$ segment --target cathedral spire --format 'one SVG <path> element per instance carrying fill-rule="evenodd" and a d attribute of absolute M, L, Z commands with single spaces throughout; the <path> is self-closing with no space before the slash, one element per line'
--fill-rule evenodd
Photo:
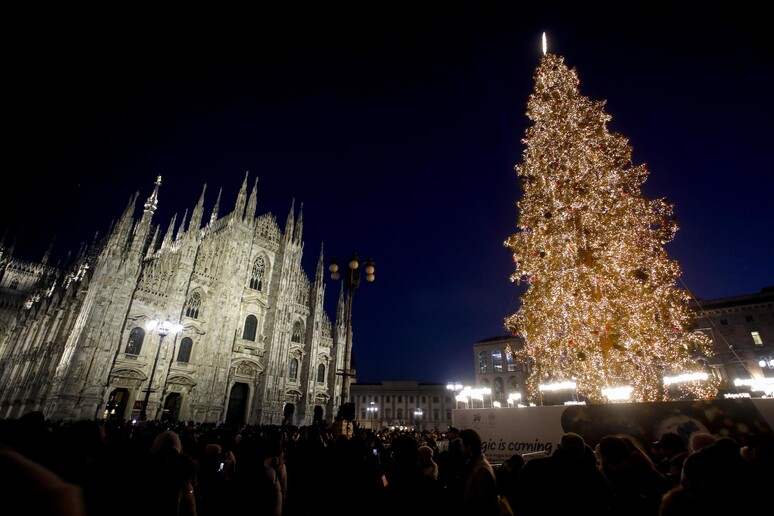
<path fill-rule="evenodd" d="M 291 207 L 286 221 L 285 232 L 285 238 L 291 238 L 293 234 L 294 220 L 295 202 L 295 198 L 293 198 L 291 203 Z"/>
<path fill-rule="evenodd" d="M 155 225 L 152 239 L 151 243 L 148 248 L 146 254 L 146 258 L 151 257 L 155 251 L 158 245 L 159 234 L 160 232 L 160 225 Z"/>
<path fill-rule="evenodd" d="M 207 187 L 206 183 L 205 183 L 201 194 L 198 202 L 193 211 L 191 219 L 188 226 L 188 231 L 194 234 L 198 232 L 201 227 L 204 209 L 204 202 L 205 194 Z"/>
<path fill-rule="evenodd" d="M 254 219 L 256 214 L 257 200 L 257 193 L 258 177 L 256 177 L 252 191 L 249 198 L 246 211 L 244 216 L 245 220 L 250 220 Z"/>
<path fill-rule="evenodd" d="M 171 220 L 167 231 L 162 244 L 162 248 L 165 248 L 171 246 L 175 227 L 177 214 L 174 214 Z"/>
<path fill-rule="evenodd" d="M 236 203 L 235 208 L 235 214 L 236 218 L 240 220 L 244 217 L 244 213 L 247 194 L 247 183 L 249 172 L 250 171 L 246 171 L 243 183 L 238 194 Z"/>
<path fill-rule="evenodd" d="M 54 237 L 51 242 L 49 246 L 45 252 L 41 262 L 44 265 L 48 265 L 48 261 L 49 262 L 56 237 Z"/>
<path fill-rule="evenodd" d="M 345 303 L 344 284 L 343 280 L 340 284 L 340 293 L 337 305 L 336 320 L 335 324 L 340 327 L 345 327 L 346 323 L 345 318 Z"/>
<path fill-rule="evenodd" d="M 130 198 L 125 209 L 117 223 L 114 226 L 110 238 L 113 243 L 123 246 L 128 241 L 133 225 L 133 216 L 138 197 L 139 197 L 139 192 L 135 192 Z"/>
<path fill-rule="evenodd" d="M 301 242 L 302 238 L 303 228 L 303 203 L 302 201 L 300 208 L 297 222 L 295 227 L 294 234 L 294 240 L 297 242 Z"/>
<path fill-rule="evenodd" d="M 324 261 L 324 253 L 323 244 L 321 244 L 320 254 L 318 260 L 316 272 L 315 277 L 315 283 L 321 283 L 324 279 L 325 272 Z"/>
<path fill-rule="evenodd" d="M 161 179 L 162 179 L 161 175 L 158 175 L 153 192 L 147 200 L 144 205 L 144 212 L 150 212 L 151 216 L 156 211 L 158 202 L 158 198 L 159 188 L 162 184 Z"/>
<path fill-rule="evenodd" d="M 161 175 L 158 175 L 154 185 L 154 190 L 144 205 L 144 209 L 139 221 L 132 230 L 131 251 L 132 255 L 140 259 L 144 256 L 147 239 L 152 228 L 152 218 L 156 211 L 158 203 L 158 196 L 161 183 Z M 132 215 L 135 212 L 133 208 Z"/>
<path fill-rule="evenodd" d="M 184 213 L 183 218 L 180 225 L 178 229 L 177 235 L 175 239 L 176 240 L 180 239 L 183 235 L 184 234 L 184 230 L 188 213 L 188 209 L 186 209 Z"/>
<path fill-rule="evenodd" d="M 209 225 L 211 226 L 216 222 L 218 217 L 219 207 L 221 201 L 222 191 L 222 187 L 221 187 L 218 194 L 210 219 Z"/>

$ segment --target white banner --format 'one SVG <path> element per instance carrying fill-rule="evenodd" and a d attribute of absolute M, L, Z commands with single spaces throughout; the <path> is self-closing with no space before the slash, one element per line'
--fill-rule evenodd
<path fill-rule="evenodd" d="M 718 437 L 731 437 L 744 446 L 748 435 L 756 433 L 774 435 L 774 398 L 759 399 L 728 399 L 668 402 L 526 407 L 519 408 L 459 409 L 452 411 L 452 424 L 460 429 L 469 428 L 475 429 L 481 437 L 486 456 L 493 463 L 501 463 L 515 454 L 524 455 L 526 459 L 539 455 L 551 455 L 564 432 L 578 432 L 592 448 L 605 435 L 624 433 L 635 437 L 646 449 L 665 432 L 677 432 L 687 443 L 690 434 L 701 431 L 710 433 Z"/>

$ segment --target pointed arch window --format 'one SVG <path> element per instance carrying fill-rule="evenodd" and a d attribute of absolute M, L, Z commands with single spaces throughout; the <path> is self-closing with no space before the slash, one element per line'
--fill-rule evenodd
<path fill-rule="evenodd" d="M 478 356 L 478 365 L 479 373 L 486 374 L 488 371 L 488 355 L 486 351 L 481 351 Z"/>
<path fill-rule="evenodd" d="M 317 374 L 317 380 L 316 378 L 317 383 L 324 383 L 325 381 L 325 366 L 324 364 L 320 364 L 318 365 Z"/>
<path fill-rule="evenodd" d="M 298 321 L 296 321 L 293 326 L 293 329 L 291 339 L 292 342 L 300 343 L 302 340 L 302 332 L 303 334 L 302 324 Z"/>
<path fill-rule="evenodd" d="M 19 285 L 19 278 L 17 277 L 13 277 L 15 278 L 12 278 L 9 285 L 9 289 L 13 290 L 17 290 Z"/>
<path fill-rule="evenodd" d="M 253 264 L 249 285 L 250 288 L 259 291 L 263 291 L 265 272 L 265 260 L 261 257 L 257 257 Z"/>
<path fill-rule="evenodd" d="M 144 339 L 145 334 L 145 330 L 141 327 L 136 327 L 131 330 L 129 338 L 126 345 L 124 353 L 134 355 L 139 355 L 141 350 Z"/>
<path fill-rule="evenodd" d="M 296 380 L 298 376 L 298 361 L 296 358 L 292 358 L 290 362 L 289 373 L 289 379 L 294 380 Z"/>
<path fill-rule="evenodd" d="M 195 290 L 190 296 L 186 303 L 185 310 L 185 316 L 190 318 L 197 319 L 202 302 L 201 292 Z"/>
<path fill-rule="evenodd" d="M 245 340 L 256 341 L 257 325 L 257 317 L 251 314 L 246 317 L 244 327 L 243 334 L 242 338 Z"/>
<path fill-rule="evenodd" d="M 177 357 L 177 362 L 189 363 L 190 358 L 193 342 L 190 337 L 186 337 L 181 340 L 180 346 Z"/>

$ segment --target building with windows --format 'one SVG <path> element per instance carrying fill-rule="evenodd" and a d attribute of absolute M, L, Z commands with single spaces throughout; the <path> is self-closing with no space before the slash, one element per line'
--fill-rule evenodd
<path fill-rule="evenodd" d="M 272 214 L 257 215 L 257 179 L 250 192 L 246 173 L 232 213 L 220 216 L 220 193 L 208 219 L 204 218 L 205 187 L 188 221 L 172 219 L 165 233 L 152 220 L 159 201 L 160 176 L 136 219 L 137 195 L 133 196 L 121 216 L 104 238 L 84 247 L 71 263 L 60 268 L 26 262 L 13 257 L 13 247 L 0 242 L 0 418 L 14 418 L 36 409 L 50 419 L 137 418 L 147 409 L 147 418 L 242 424 L 304 424 L 331 419 L 340 404 L 341 377 L 334 372 L 343 367 L 346 327 L 341 292 L 335 324 L 324 312 L 324 270 L 322 248 L 313 280 L 301 269 L 303 214 L 291 205 L 283 233 Z M 148 324 L 163 319 L 179 324 L 182 331 L 168 334 Z"/>
<path fill-rule="evenodd" d="M 713 341 L 714 356 L 710 358 L 708 365 L 714 374 L 723 381 L 723 391 L 728 394 L 747 393 L 755 397 L 765 395 L 774 398 L 774 287 L 762 288 L 759 293 L 709 300 L 693 300 L 693 309 L 696 316 L 693 328 L 707 334 Z"/>
<path fill-rule="evenodd" d="M 695 315 L 693 330 L 702 331 L 712 339 L 714 354 L 705 365 L 709 373 L 722 380 L 724 386 L 720 394 L 762 396 L 774 397 L 774 287 L 768 287 L 755 294 L 743 295 L 706 301 L 692 299 L 692 309 Z M 474 363 L 477 388 L 491 389 L 491 403 L 499 402 L 503 407 L 517 403 L 509 400 L 510 394 L 522 392 L 527 372 L 527 364 L 514 361 L 506 349 L 518 349 L 524 344 L 521 336 L 505 335 L 482 340 L 474 344 Z M 573 389 L 544 393 L 543 404 L 557 404 L 576 401 Z"/>
<path fill-rule="evenodd" d="M 526 363 L 514 360 L 508 349 L 518 349 L 523 346 L 523 337 L 511 335 L 503 335 L 482 340 L 475 343 L 473 348 L 476 386 L 480 388 L 489 389 L 490 399 L 490 404 L 499 403 L 502 408 L 514 404 L 513 400 L 509 403 L 512 393 L 521 393 L 528 371 Z M 486 396 L 482 401 L 487 407 L 486 400 Z"/>
<path fill-rule="evenodd" d="M 386 381 L 378 384 L 354 383 L 350 386 L 351 399 L 354 404 L 355 418 L 362 427 L 376 429 L 387 427 L 408 427 L 420 430 L 430 430 L 445 431 L 451 423 L 451 410 L 455 408 L 454 393 L 444 384 L 425 384 L 412 381 Z"/>

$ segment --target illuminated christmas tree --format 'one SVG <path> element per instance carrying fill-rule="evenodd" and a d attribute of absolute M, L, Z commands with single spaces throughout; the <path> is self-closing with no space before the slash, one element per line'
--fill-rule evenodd
<path fill-rule="evenodd" d="M 619 388 L 630 389 L 630 401 L 655 401 L 712 396 L 717 383 L 707 376 L 701 359 L 711 356 L 711 342 L 703 333 L 689 331 L 693 318 L 688 305 L 689 294 L 675 285 L 681 272 L 678 262 L 668 257 L 663 245 L 673 240 L 678 227 L 667 199 L 648 200 L 640 191 L 649 173 L 645 164 L 635 165 L 631 162 L 632 150 L 626 138 L 607 129 L 611 117 L 604 111 L 605 101 L 593 101 L 579 93 L 578 73 L 565 65 L 563 57 L 544 52 L 527 106 L 527 117 L 534 123 L 525 131 L 523 163 L 515 167 L 523 192 L 518 207 L 518 231 L 504 243 L 514 254 L 515 271 L 510 280 L 527 285 L 518 312 L 505 319 L 506 329 L 524 338 L 524 348 L 511 350 L 517 360 L 526 360 L 530 367 L 526 388 L 531 399 L 538 400 L 540 385 L 575 381 L 577 393 L 590 403 L 603 403 L 614 399 L 606 389 Z M 663 387 L 673 378 L 690 379 Z"/>

